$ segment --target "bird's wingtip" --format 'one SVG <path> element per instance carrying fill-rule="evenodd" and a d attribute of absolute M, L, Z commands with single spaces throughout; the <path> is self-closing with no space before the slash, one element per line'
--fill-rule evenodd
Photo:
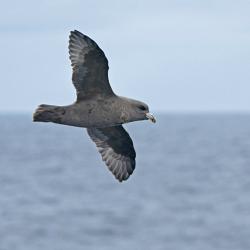
<path fill-rule="evenodd" d="M 85 35 L 80 32 L 81 31 L 75 30 L 71 30 L 70 33 L 70 35 L 74 35 L 83 36 Z"/>

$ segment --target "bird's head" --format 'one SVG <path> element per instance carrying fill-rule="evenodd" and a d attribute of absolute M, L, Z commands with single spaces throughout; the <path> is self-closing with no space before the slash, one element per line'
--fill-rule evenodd
<path fill-rule="evenodd" d="M 128 119 L 129 123 L 131 121 L 145 120 L 149 120 L 154 123 L 156 122 L 156 120 L 154 116 L 149 112 L 149 108 L 148 105 L 140 101 L 135 100 L 126 98 L 126 101 L 128 105 L 129 110 L 128 111 Z"/>

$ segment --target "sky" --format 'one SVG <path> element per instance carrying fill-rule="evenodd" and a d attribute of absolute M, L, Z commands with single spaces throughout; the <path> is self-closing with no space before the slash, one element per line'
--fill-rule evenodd
<path fill-rule="evenodd" d="M 250 0 L 212 0 L 202 1 L 198 0 L 134 1 L 68 0 L 12 1 L 1 1 L 0 20 L 0 50 L 1 54 L 0 67 L 0 112 L 32 112 L 40 103 L 63 105 L 72 103 L 75 99 L 75 91 L 71 82 L 71 69 L 68 54 L 68 37 L 70 31 L 76 29 L 94 39 L 104 51 L 109 61 L 109 79 L 115 93 L 146 102 L 152 111 L 163 112 L 204 112 L 209 111 L 224 112 L 250 112 Z"/>

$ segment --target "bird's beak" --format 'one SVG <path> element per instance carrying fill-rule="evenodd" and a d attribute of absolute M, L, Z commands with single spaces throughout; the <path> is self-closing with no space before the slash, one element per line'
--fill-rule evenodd
<path fill-rule="evenodd" d="M 156 120 L 154 116 L 150 113 L 146 113 L 146 117 L 151 121 L 154 123 L 156 122 Z"/>

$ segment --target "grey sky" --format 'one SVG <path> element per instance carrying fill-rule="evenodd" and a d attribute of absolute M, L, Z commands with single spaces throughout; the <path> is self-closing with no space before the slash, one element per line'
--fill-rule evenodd
<path fill-rule="evenodd" d="M 72 103 L 75 98 L 75 91 L 71 82 L 71 70 L 68 55 L 68 36 L 70 30 L 77 29 L 93 38 L 104 51 L 109 61 L 110 69 L 109 73 L 110 81 L 115 92 L 122 95 L 135 98 L 147 102 L 152 110 L 161 111 L 250 111 L 250 1 L 211 0 L 207 1 L 190 0 L 154 1 L 106 1 L 60 0 L 27 1 L 2 1 L 0 13 L 0 41 L 1 59 L 0 64 L 1 74 L 0 111 L 32 111 L 39 103 L 62 104 Z"/>

